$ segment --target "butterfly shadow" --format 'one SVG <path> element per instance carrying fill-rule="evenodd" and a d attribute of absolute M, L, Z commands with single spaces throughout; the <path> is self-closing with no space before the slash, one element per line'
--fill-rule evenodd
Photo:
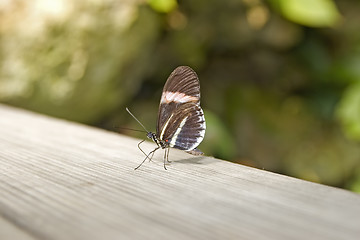
<path fill-rule="evenodd" d="M 181 159 L 179 160 L 175 160 L 174 163 L 187 164 L 201 164 L 205 165 L 210 164 L 215 162 L 215 160 L 208 157 L 203 156 L 199 156 L 197 157 L 193 157 Z"/>

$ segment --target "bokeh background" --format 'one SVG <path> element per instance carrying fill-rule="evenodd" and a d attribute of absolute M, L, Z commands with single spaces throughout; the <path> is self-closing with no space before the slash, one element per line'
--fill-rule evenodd
<path fill-rule="evenodd" d="M 164 83 L 173 69 L 181 64 L 191 66 L 199 75 L 202 93 L 201 102 L 207 122 L 207 134 L 199 148 L 208 155 L 247 165 L 312 181 L 360 192 L 360 1 L 352 0 L 173 0 L 50 0 L 0 0 L 0 102 L 53 116 L 83 123 L 143 138 L 144 134 L 121 129 L 125 127 L 139 129 L 138 125 L 125 111 L 126 105 L 150 130 L 155 130 L 158 105 Z"/>

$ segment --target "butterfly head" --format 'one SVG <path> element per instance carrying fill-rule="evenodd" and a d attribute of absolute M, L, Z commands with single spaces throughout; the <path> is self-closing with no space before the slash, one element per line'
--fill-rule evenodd
<path fill-rule="evenodd" d="M 156 134 L 152 132 L 148 132 L 147 135 L 148 138 L 154 140 L 152 141 L 157 142 L 156 140 L 157 140 Z"/>
<path fill-rule="evenodd" d="M 147 135 L 148 138 L 152 140 L 159 146 L 164 149 L 165 148 L 169 147 L 169 141 L 167 140 L 161 140 L 157 137 L 155 133 L 151 132 L 148 132 Z"/>

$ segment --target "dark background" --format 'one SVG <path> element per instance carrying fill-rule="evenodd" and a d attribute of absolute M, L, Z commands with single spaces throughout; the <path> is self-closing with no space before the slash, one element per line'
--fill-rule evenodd
<path fill-rule="evenodd" d="M 173 69 L 180 65 L 189 65 L 198 73 L 201 84 L 201 104 L 204 110 L 207 123 L 207 132 L 200 149 L 208 155 L 251 166 L 308 180 L 360 192 L 360 2 L 348 0 L 266 0 L 194 0 L 104 1 L 37 0 L 33 1 L 5 1 L 0 4 L 0 62 L 0 102 L 54 116 L 84 123 L 143 138 L 144 134 L 124 130 L 120 127 L 140 128 L 124 109 L 127 105 L 148 129 L 155 130 L 157 111 L 163 85 Z"/>

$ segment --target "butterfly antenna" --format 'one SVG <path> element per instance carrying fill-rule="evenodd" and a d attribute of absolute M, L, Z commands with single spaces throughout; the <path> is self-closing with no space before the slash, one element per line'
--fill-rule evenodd
<path fill-rule="evenodd" d="M 149 132 L 141 122 L 133 115 L 127 107 L 126 108 L 127 112 L 142 126 L 147 133 L 149 133 Z"/>
<path fill-rule="evenodd" d="M 114 126 L 114 129 L 121 130 L 119 129 L 128 130 L 139 132 L 147 133 L 147 131 L 136 129 L 124 127 L 120 127 Z"/>

